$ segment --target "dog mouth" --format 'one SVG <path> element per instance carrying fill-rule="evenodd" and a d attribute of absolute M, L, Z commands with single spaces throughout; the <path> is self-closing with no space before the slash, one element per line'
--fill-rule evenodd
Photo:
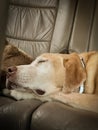
<path fill-rule="evenodd" d="M 35 89 L 33 92 L 39 95 L 44 95 L 45 93 L 46 92 L 40 89 Z"/>
<path fill-rule="evenodd" d="M 24 87 L 19 86 L 19 85 L 8 80 L 6 82 L 6 88 L 10 89 L 8 90 L 13 90 L 14 89 L 18 91 L 24 92 L 33 93 L 37 95 L 42 96 L 45 94 L 45 91 L 40 89 L 33 89 L 33 90 L 27 87 L 24 88 Z"/>
<path fill-rule="evenodd" d="M 19 88 L 19 86 L 12 82 L 8 80 L 6 80 L 6 88 L 8 88 L 10 90 Z"/>

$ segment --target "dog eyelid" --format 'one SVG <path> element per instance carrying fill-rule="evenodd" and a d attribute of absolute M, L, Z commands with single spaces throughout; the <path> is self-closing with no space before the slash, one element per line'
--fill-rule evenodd
<path fill-rule="evenodd" d="M 38 63 L 43 63 L 49 61 L 47 60 L 39 60 Z"/>

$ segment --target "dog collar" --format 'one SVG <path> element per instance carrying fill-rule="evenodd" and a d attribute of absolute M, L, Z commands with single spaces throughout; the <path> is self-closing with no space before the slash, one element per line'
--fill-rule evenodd
<path fill-rule="evenodd" d="M 79 88 L 79 92 L 81 95 L 84 91 L 84 82 Z"/>
<path fill-rule="evenodd" d="M 84 82 L 80 85 L 79 89 L 79 93 L 82 94 L 84 91 Z M 82 57 L 80 57 L 80 60 L 83 68 L 86 68 L 85 63 Z"/>
<path fill-rule="evenodd" d="M 84 60 L 81 56 L 80 59 L 83 69 L 84 68 L 86 68 Z"/>

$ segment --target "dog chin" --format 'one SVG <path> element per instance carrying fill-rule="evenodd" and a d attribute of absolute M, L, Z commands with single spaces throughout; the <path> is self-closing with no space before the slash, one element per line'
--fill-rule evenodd
<path fill-rule="evenodd" d="M 31 93 L 32 93 L 38 96 L 44 96 L 45 95 L 45 91 L 40 89 L 35 89 L 33 90 L 28 87 L 23 87 L 15 83 L 10 81 L 7 79 L 6 82 L 6 88 L 10 90 L 16 90 L 22 92 L 26 93 L 24 92 Z"/>
<path fill-rule="evenodd" d="M 7 79 L 6 82 L 6 88 L 10 90 L 20 88 L 19 85 L 18 85 L 13 82 L 12 82 Z"/>

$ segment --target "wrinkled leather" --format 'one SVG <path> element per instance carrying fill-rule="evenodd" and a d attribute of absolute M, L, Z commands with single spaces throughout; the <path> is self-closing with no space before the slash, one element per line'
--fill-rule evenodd
<path fill-rule="evenodd" d="M 6 34 L 10 42 L 14 44 L 24 50 L 28 53 L 35 57 L 42 53 L 47 52 L 49 52 L 50 45 L 53 31 L 54 27 L 55 18 L 56 16 L 57 0 L 42 0 L 42 3 L 40 0 L 34 1 L 29 0 L 31 1 L 26 0 L 24 1 L 22 0 L 21 2 L 18 0 L 17 1 L 11 0 L 9 10 L 8 24 L 7 27 Z"/>
<path fill-rule="evenodd" d="M 0 108 L 0 130 L 29 130 L 30 126 L 30 122 L 31 122 L 30 120 L 33 112 L 37 109 L 37 107 L 41 105 L 41 102 L 37 100 L 25 100 L 21 101 L 17 101 L 17 102 L 15 101 L 11 103 L 4 105 L 1 107 Z"/>
<path fill-rule="evenodd" d="M 61 1 L 55 0 L 45 0 L 47 1 L 41 0 L 43 1 L 37 0 L 28 0 L 10 0 L 9 15 L 9 16 L 6 33 L 7 37 L 9 41 L 10 42 L 19 47 L 34 57 L 35 57 L 45 52 L 61 52 L 64 48 L 71 51 L 70 52 L 70 53 L 74 51 L 76 52 L 80 52 L 92 50 L 98 50 L 98 46 L 97 42 L 98 40 L 97 33 L 98 11 L 98 2 L 94 0 L 94 1 L 90 0 L 84 1 L 86 0 L 78 0 L 80 1 L 74 0 L 59 0 Z"/>
<path fill-rule="evenodd" d="M 14 100 L 10 98 L 5 97 L 2 95 L 0 95 L 0 106 L 6 105 L 14 102 L 16 100 Z"/>
<path fill-rule="evenodd" d="M 69 49 L 70 53 L 74 51 L 76 52 L 80 52 L 92 50 L 98 50 L 98 35 L 97 37 L 98 31 L 98 25 L 97 27 L 98 19 L 98 0 L 58 0 L 10 0 L 7 25 L 6 32 L 6 37 L 10 43 L 22 49 L 32 56 L 36 58 L 40 54 L 46 52 L 64 52 L 64 49 L 67 53 Z M 98 114 L 89 112 L 87 111 L 69 107 L 61 103 L 55 102 L 51 102 L 43 103 L 37 100 L 32 100 L 16 101 L 7 97 L 0 96 L 0 130 L 57 130 L 55 129 L 62 130 L 68 129 L 71 130 L 81 130 L 85 129 L 96 130 L 98 129 Z"/>
<path fill-rule="evenodd" d="M 66 129 L 71 130 L 97 130 L 98 128 L 98 113 L 97 115 L 94 113 L 90 113 L 86 111 L 81 110 L 72 108 L 61 103 L 57 102 L 50 102 L 46 103 L 42 105 L 36 110 L 32 116 L 31 126 L 31 130 L 61 130 L 68 130 Z"/>

